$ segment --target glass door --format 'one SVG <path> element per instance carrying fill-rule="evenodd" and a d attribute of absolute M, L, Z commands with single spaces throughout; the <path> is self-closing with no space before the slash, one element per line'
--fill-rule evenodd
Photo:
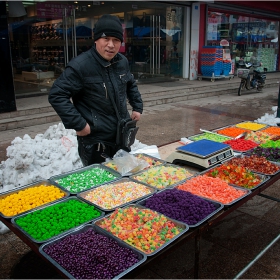
<path fill-rule="evenodd" d="M 64 62 L 64 66 L 66 66 L 71 59 L 72 58 L 76 56 L 77 56 L 77 47 L 76 34 L 75 13 L 75 9 L 66 9 L 66 7 L 63 11 L 63 16 L 62 20 L 63 24 L 63 30 L 62 28 L 64 43 L 64 53 L 65 57 Z"/>
<path fill-rule="evenodd" d="M 182 8 L 172 9 L 169 5 L 161 9 L 155 8 L 143 8 L 127 14 L 127 21 L 125 21 L 126 28 L 127 50 L 126 55 L 130 63 L 131 70 L 137 80 L 144 82 L 153 82 L 151 81 L 159 82 L 175 76 L 179 78 L 182 74 L 182 54 L 183 46 L 181 38 L 182 31 L 180 27 L 183 19 L 181 9 Z"/>

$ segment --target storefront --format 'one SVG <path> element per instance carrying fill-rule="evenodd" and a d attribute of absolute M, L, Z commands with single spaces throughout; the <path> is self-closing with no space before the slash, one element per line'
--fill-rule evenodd
<path fill-rule="evenodd" d="M 130 68 L 136 79 L 140 81 L 145 79 L 146 82 L 166 80 L 167 77 L 182 77 L 183 67 L 183 43 L 182 36 L 184 32 L 184 6 L 173 5 L 153 2 L 124 2 L 106 1 L 102 2 L 88 1 L 60 1 L 50 1 L 40 2 L 34 1 L 32 5 L 25 7 L 26 15 L 22 17 L 8 17 L 8 24 L 15 90 L 16 95 L 23 93 L 35 91 L 44 92 L 48 91 L 54 81 L 62 72 L 67 64 L 72 58 L 89 49 L 93 44 L 94 25 L 100 16 L 106 13 L 118 16 L 123 23 L 124 39 L 120 52 L 126 56 L 129 61 Z"/>
<path fill-rule="evenodd" d="M 275 15 L 275 12 L 270 11 L 269 9 L 273 9 L 272 2 L 267 2 L 266 6 L 267 10 L 263 10 L 260 12 L 259 2 L 258 1 L 254 7 L 239 7 L 244 4 L 239 2 L 239 6 L 219 5 L 209 4 L 205 11 L 206 17 L 206 21 L 205 46 L 219 46 L 227 43 L 232 63 L 232 73 L 234 74 L 238 65 L 239 60 L 242 59 L 247 62 L 257 63 L 261 62 L 262 66 L 259 70 L 266 71 L 279 71 L 279 45 L 278 41 L 279 35 L 279 16 Z"/>

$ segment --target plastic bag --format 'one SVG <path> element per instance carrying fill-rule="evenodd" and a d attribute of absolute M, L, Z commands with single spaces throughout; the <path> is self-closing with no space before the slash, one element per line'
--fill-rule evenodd
<path fill-rule="evenodd" d="M 116 165 L 117 167 L 117 171 L 123 176 L 128 176 L 138 172 L 145 169 L 145 168 L 149 167 L 149 163 L 148 163 L 144 160 L 138 158 L 121 149 L 114 155 L 114 156 L 112 160 L 106 160 L 106 162 L 110 162 Z"/>

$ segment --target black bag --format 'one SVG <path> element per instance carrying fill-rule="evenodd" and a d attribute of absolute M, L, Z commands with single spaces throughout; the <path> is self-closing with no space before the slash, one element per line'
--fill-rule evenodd
<path fill-rule="evenodd" d="M 109 90 L 109 97 L 112 103 L 115 110 L 118 121 L 117 131 L 116 138 L 116 144 L 119 148 L 127 151 L 130 152 L 130 148 L 133 143 L 134 143 L 136 136 L 137 130 L 138 132 L 139 127 L 136 127 L 136 120 L 132 120 L 131 118 L 127 119 L 121 119 L 119 113 L 119 111 L 115 102 L 113 96 L 112 97 Z M 109 88 L 107 84 L 107 82 L 104 71 L 102 68 L 101 72 L 105 83 L 107 88 Z"/>
<path fill-rule="evenodd" d="M 116 141 L 116 144 L 122 149 L 126 150 L 130 150 L 131 145 L 134 143 L 139 127 L 136 126 L 136 120 L 128 119 L 125 120 L 123 119 L 118 122 Z"/>

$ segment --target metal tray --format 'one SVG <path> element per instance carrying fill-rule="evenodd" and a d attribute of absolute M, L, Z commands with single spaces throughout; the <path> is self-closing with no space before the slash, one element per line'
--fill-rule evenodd
<path fill-rule="evenodd" d="M 118 172 L 101 164 L 93 164 L 86 167 L 85 167 L 69 172 L 54 176 L 52 176 L 49 180 L 58 184 L 57 181 L 58 180 L 72 174 L 78 173 L 82 173 L 88 170 L 95 168 L 99 168 L 105 170 L 109 172 L 117 178 L 107 182 L 112 182 L 122 177 L 122 175 Z M 90 188 L 85 189 L 79 192 L 68 191 L 71 193 L 69 194 L 77 194 L 83 191 L 88 190 L 95 187 L 102 185 L 103 184 L 96 184 L 98 185 L 94 185 Z M 67 188 L 62 186 L 60 186 L 65 189 Z"/>
<path fill-rule="evenodd" d="M 268 125 L 266 124 L 261 123 L 257 122 L 249 121 L 244 121 L 240 122 L 234 125 L 239 128 L 244 129 L 251 131 L 259 131 L 268 127 Z M 256 124 L 263 125 L 265 126 L 256 130 L 245 128 L 236 126 L 239 125 L 241 125 L 243 123 L 247 123 Z"/>
<path fill-rule="evenodd" d="M 160 163 L 160 164 L 148 167 L 149 168 L 156 166 L 158 166 L 162 164 L 166 164 L 167 162 L 163 160 L 152 156 L 144 153 L 137 153 L 133 154 L 137 157 L 137 155 L 142 155 L 151 159 L 155 161 Z"/>
<path fill-rule="evenodd" d="M 41 207 L 35 210 L 25 214 L 14 216 L 16 217 L 12 218 L 11 223 L 16 227 L 32 241 L 36 243 L 44 243 L 48 241 L 52 240 L 59 237 L 68 232 L 81 226 L 82 225 L 91 223 L 91 222 L 104 216 L 106 214 L 97 208 L 96 210 L 99 212 L 100 212 L 100 216 L 98 218 L 91 220 L 72 228 L 65 231 L 48 239 L 42 240 L 38 240 L 34 238 L 21 227 L 16 223 L 17 219 L 30 214 L 34 212 L 43 210 L 52 206 L 56 204 L 62 203 L 71 200 L 77 200 L 81 202 L 82 203 L 89 204 L 76 197 L 73 196 L 51 204 L 45 207 Z"/>
<path fill-rule="evenodd" d="M 56 261 L 47 254 L 43 249 L 47 248 L 53 244 L 61 242 L 61 240 L 67 236 L 72 235 L 76 235 L 85 232 L 91 228 L 96 232 L 107 237 L 107 238 L 112 239 L 116 241 L 120 247 L 123 247 L 131 249 L 138 257 L 139 261 L 135 264 L 118 275 L 117 275 L 112 279 L 118 279 L 123 277 L 128 273 L 147 260 L 147 256 L 140 251 L 126 243 L 118 239 L 114 236 L 110 235 L 105 231 L 101 231 L 99 227 L 98 227 L 93 224 L 88 224 L 80 227 L 66 234 L 64 234 L 60 237 L 48 242 L 44 244 L 39 247 L 39 251 L 42 255 L 68 278 L 71 279 L 75 279 L 75 277 L 66 270 Z"/>
<path fill-rule="evenodd" d="M 228 185 L 235 186 L 240 187 L 240 188 L 248 190 L 253 190 L 259 187 L 271 178 L 268 176 L 266 176 L 257 172 L 254 172 L 252 171 L 253 174 L 257 176 L 261 179 L 261 183 L 251 188 L 250 189 L 239 185 L 234 184 L 230 184 Z M 230 161 L 230 159 L 225 161 L 224 161 L 214 167 L 212 167 L 202 172 L 201 171 L 201 175 L 205 174 L 213 169 L 218 167 L 229 161 Z M 239 157 L 241 156 L 237 156 L 235 157 Z"/>
<path fill-rule="evenodd" d="M 204 133 L 201 133 L 194 135 L 188 137 L 188 139 L 194 141 L 199 141 L 195 139 L 195 137 L 204 136 L 202 135 L 206 134 L 206 132 L 202 132 Z M 231 137 L 222 135 L 215 132 L 212 133 L 214 134 L 221 137 L 225 138 L 225 142 L 226 140 L 230 140 L 233 138 Z M 216 141 L 215 140 L 204 138 L 202 138 L 198 140 L 205 139 L 213 141 Z M 223 142 L 221 142 L 217 141 L 215 142 L 221 143 Z"/>
<path fill-rule="evenodd" d="M 275 134 L 265 131 L 266 129 L 271 128 L 275 128 L 280 131 L 280 127 L 279 126 L 267 125 L 267 127 L 261 129 L 260 131 L 268 133 L 274 136 L 275 137 L 280 136 L 279 134 Z"/>
<path fill-rule="evenodd" d="M 194 176 L 194 175 L 198 173 L 193 171 L 186 169 L 188 168 L 181 167 L 177 165 L 173 164 L 166 163 L 159 166 L 152 167 L 137 173 L 134 175 L 129 176 L 129 178 L 134 180 L 140 183 L 148 185 L 158 190 L 164 190 L 162 189 L 172 188 L 177 184 L 184 181 L 186 179 Z M 137 181 L 136 176 L 140 175 L 144 173 L 146 173 L 151 170 L 155 168 L 162 167 L 160 166 L 169 167 L 167 166 L 173 167 L 179 169 L 184 169 L 188 172 L 192 174 L 192 176 L 186 178 L 180 181 L 176 182 L 175 183 L 170 185 L 163 188 L 157 188 L 157 187 L 138 180 Z"/>
<path fill-rule="evenodd" d="M 157 249 L 153 252 L 149 254 L 139 250 L 147 256 L 151 256 L 154 255 L 166 247 L 175 240 L 189 230 L 189 226 L 186 224 L 170 218 L 165 216 L 168 220 L 173 222 L 176 226 L 182 228 L 182 231 L 177 235 Z M 100 222 L 104 219 L 108 218 L 113 213 L 109 214 L 104 217 L 94 221 L 93 223 L 103 231 L 106 232 L 111 235 L 120 240 L 122 240 L 110 232 L 109 232 L 99 226 Z M 131 204 L 129 205 L 128 205 L 124 208 L 131 207 L 135 207 L 141 209 L 149 209 L 139 204 Z M 156 211 L 153 211 L 161 215 L 163 215 Z"/>
<path fill-rule="evenodd" d="M 192 225 L 188 224 L 189 228 L 193 228 L 197 227 L 203 223 L 208 220 L 225 207 L 224 206 L 222 203 L 211 200 L 207 198 L 201 197 L 197 195 L 194 195 L 206 201 L 208 201 L 212 203 L 214 205 L 216 209 L 211 213 L 205 217 L 197 223 Z M 150 198 L 146 198 L 142 200 L 137 202 L 136 204 L 138 205 L 138 204 L 144 207 L 149 208 L 146 205 L 146 201 Z M 160 192 L 164 192 L 166 190 L 164 190 Z M 154 211 L 156 210 L 151 209 Z M 182 221 L 177 220 L 180 222 Z M 159 191 L 158 193 L 160 193 Z"/>
<path fill-rule="evenodd" d="M 252 149 L 253 148 L 247 149 L 249 150 L 243 151 L 237 150 L 232 147 L 230 148 L 232 149 L 234 153 L 242 154 L 247 152 L 248 151 Z M 255 147 L 259 146 L 259 144 L 255 142 L 257 146 Z M 253 142 L 255 141 L 249 140 Z M 229 146 L 231 145 L 229 144 L 228 144 Z M 230 139 L 233 140 L 235 139 Z M 246 140 L 245 138 L 244 140 Z M 249 141 L 248 139 L 247 141 Z"/>
<path fill-rule="evenodd" d="M 57 183 L 49 181 L 50 180 L 41 180 L 30 184 L 16 188 L 13 189 L 9 191 L 1 193 L 0 196 L 0 200 L 5 198 L 10 195 L 17 193 L 17 192 L 31 188 L 42 185 L 49 186 L 53 185 L 58 188 L 64 193 L 64 197 L 59 199 L 54 200 L 41 205 L 37 207 L 35 207 L 31 209 L 20 213 L 21 214 L 27 213 L 37 209 L 41 207 L 41 206 L 45 206 L 64 199 L 68 197 L 69 197 L 70 193 L 71 192 L 69 192 L 57 184 Z M 9 219 L 18 215 L 20 214 L 9 216 L 5 216 L 1 211 L 0 214 L 3 218 Z"/>
<path fill-rule="evenodd" d="M 255 148 L 249 150 L 243 153 L 242 154 L 246 156 L 250 156 L 251 155 L 250 152 L 251 152 L 255 149 L 259 147 L 255 147 Z M 272 162 L 276 164 L 280 163 L 280 159 L 279 157 L 279 161 L 271 160 L 268 159 L 264 156 L 267 160 Z M 259 156 L 261 155 L 255 154 L 253 155 Z"/>
<path fill-rule="evenodd" d="M 77 197 L 85 201 L 90 204 L 95 206 L 105 212 L 109 212 L 114 210 L 116 209 L 135 202 L 151 195 L 156 192 L 156 189 L 148 185 L 143 183 L 139 183 L 139 182 L 129 178 L 122 178 L 118 180 L 111 183 L 109 183 L 105 184 L 93 189 L 83 192 L 78 194 Z M 89 192 L 93 191 L 98 188 L 102 188 L 101 189 L 110 184 L 112 185 L 116 185 L 125 182 L 132 182 L 143 185 L 144 186 L 149 190 L 150 190 L 150 193 L 144 196 L 141 196 L 132 200 L 128 201 L 125 203 L 117 205 L 112 208 L 104 208 L 101 206 L 92 202 L 91 202 L 85 198 Z"/>
<path fill-rule="evenodd" d="M 230 125 L 223 127 L 213 130 L 213 132 L 218 133 L 219 135 L 218 131 L 228 128 L 237 128 L 235 125 Z M 241 129 L 242 130 L 241 134 L 243 132 L 247 132 L 248 130 L 242 128 L 238 128 Z M 231 137 L 233 139 L 236 137 L 229 136 L 224 134 L 219 134 L 224 136 Z"/>
<path fill-rule="evenodd" d="M 273 176 L 279 173 L 280 171 L 279 169 L 277 172 L 271 174 L 270 172 L 270 174 L 266 173 L 264 173 L 254 170 L 247 168 L 250 170 L 254 173 L 259 174 L 265 176 Z M 251 156 L 245 154 L 241 154 L 234 157 L 238 158 L 249 157 Z M 271 163 L 276 165 L 280 167 L 280 162 L 269 161 L 268 159 L 268 161 Z M 232 159 L 232 158 L 230 159 L 222 162 L 222 163 L 226 162 Z M 269 177 L 268 178 L 269 180 Z"/>
<path fill-rule="evenodd" d="M 236 189 L 240 190 L 244 192 L 244 195 L 240 196 L 240 197 L 234 200 L 229 203 L 222 203 L 222 202 L 217 200 L 213 200 L 212 199 L 210 200 L 215 201 L 222 204 L 223 205 L 225 206 L 223 207 L 229 207 L 236 203 L 237 202 L 241 200 L 247 196 L 251 193 L 251 190 L 237 186 L 230 184 L 228 184 L 232 187 Z M 199 195 L 201 198 L 205 198 L 209 200 L 210 198 L 207 197 L 202 195 Z M 177 187 L 181 184 L 178 184 L 174 187 L 177 188 L 179 188 Z M 188 179 L 184 181 L 190 180 L 191 179 Z M 198 194 L 192 193 L 195 195 L 197 195 Z M 201 175 L 202 175 L 202 173 L 198 174 Z M 206 171 L 206 170 L 204 171 L 205 173 Z M 206 169 L 208 170 L 210 169 Z M 182 183 L 184 183 L 183 181 Z"/>
<path fill-rule="evenodd" d="M 138 158 L 137 155 L 142 155 L 151 159 L 160 163 L 161 164 L 155 165 L 154 166 L 160 166 L 158 165 L 164 164 L 167 162 L 163 160 L 157 158 L 144 153 L 136 153 L 132 155 Z M 137 171 L 131 170 L 132 172 L 127 173 L 126 172 L 125 177 L 138 173 L 140 171 Z M 101 164 L 105 166 L 106 166 L 106 167 L 111 169 L 121 174 L 121 173 L 113 168 L 110 167 L 106 165 L 106 162 L 105 162 Z M 145 170 L 149 168 L 154 167 L 152 166 L 150 166 L 143 169 Z M 137 168 L 135 169 L 137 170 Z"/>

